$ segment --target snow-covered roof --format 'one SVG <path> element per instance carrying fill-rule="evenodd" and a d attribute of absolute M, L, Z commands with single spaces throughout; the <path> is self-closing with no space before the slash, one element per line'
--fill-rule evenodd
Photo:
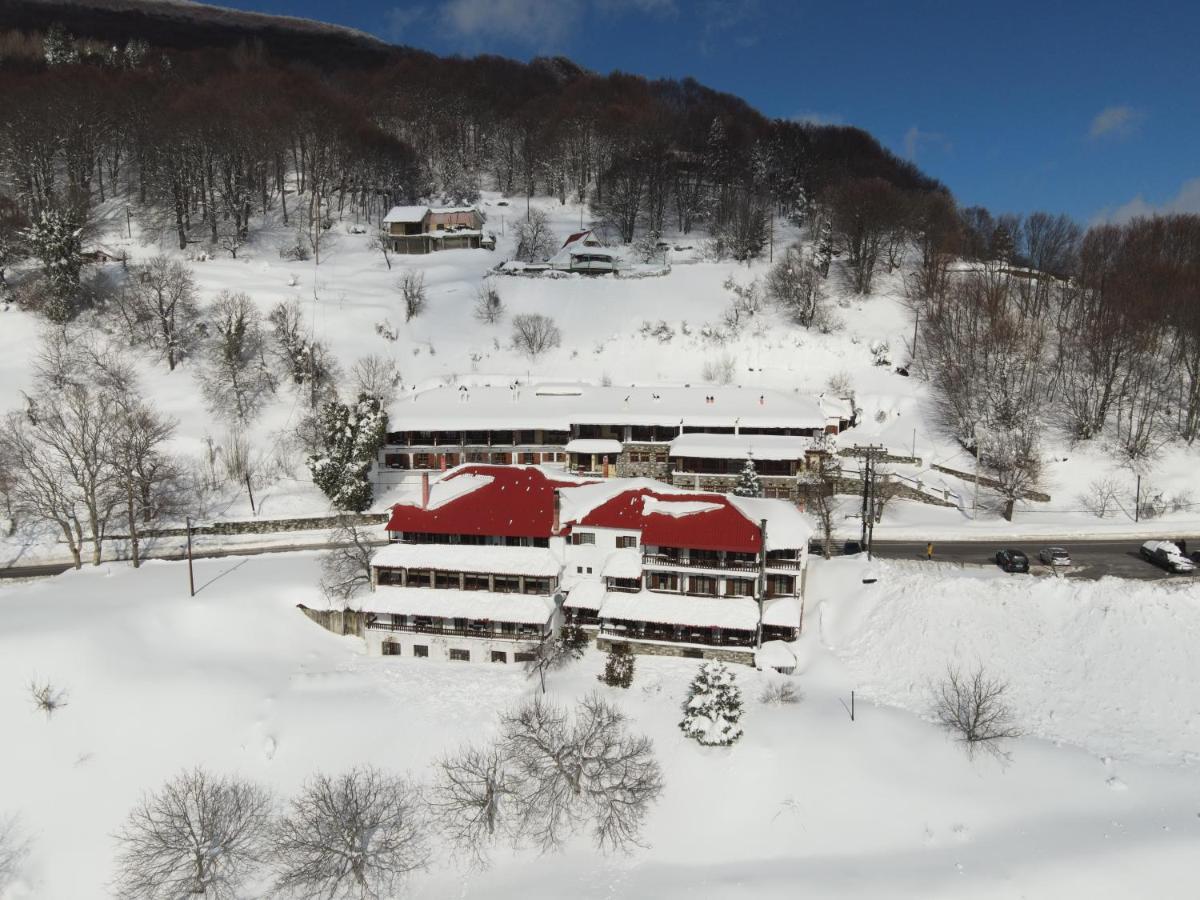
<path fill-rule="evenodd" d="M 395 206 L 390 209 L 382 221 L 386 224 L 395 223 L 419 223 L 429 211 L 429 206 Z"/>
<path fill-rule="evenodd" d="M 607 592 L 600 608 L 600 617 L 606 619 L 617 619 L 699 627 L 715 627 L 754 631 L 758 626 L 758 608 L 754 600 L 744 597 L 710 598 L 643 591 L 638 593 Z"/>
<path fill-rule="evenodd" d="M 814 531 L 814 523 L 807 515 L 799 510 L 793 503 L 781 499 L 743 497 L 729 493 L 728 500 L 749 519 L 755 522 L 767 519 L 767 551 L 797 549 L 805 552 Z"/>
<path fill-rule="evenodd" d="M 490 484 L 495 480 L 492 476 L 467 472 L 462 472 L 451 478 L 443 478 L 433 481 L 430 486 L 430 496 L 426 509 L 436 509 L 462 496 Z M 408 483 L 403 485 L 397 494 L 396 504 L 419 507 L 421 503 L 421 487 L 419 483 Z"/>
<path fill-rule="evenodd" d="M 554 611 L 554 601 L 543 595 L 509 594 L 424 588 L 380 586 L 371 594 L 361 599 L 361 611 L 383 614 L 460 618 L 542 625 L 546 624 Z"/>
<path fill-rule="evenodd" d="M 580 582 L 569 590 L 564 603 L 564 607 L 597 610 L 601 607 L 606 595 L 604 584 L 599 579 L 591 578 Z"/>
<path fill-rule="evenodd" d="M 796 656 L 786 642 L 779 640 L 765 641 L 755 654 L 755 666 L 760 669 L 794 669 L 797 663 Z"/>
<path fill-rule="evenodd" d="M 499 429 L 526 429 L 567 430 L 574 424 L 661 426 L 669 428 L 715 427 L 823 428 L 827 416 L 812 398 L 754 387 L 699 385 L 657 385 L 603 386 L 580 383 L 526 384 L 508 383 L 465 387 L 445 385 L 413 393 L 393 406 L 390 418 L 405 430 L 428 431 Z"/>
<path fill-rule="evenodd" d="M 573 439 L 566 444 L 565 451 L 569 453 L 600 454 L 609 454 L 616 455 L 621 453 L 623 448 L 620 441 L 613 439 Z"/>
<path fill-rule="evenodd" d="M 372 558 L 372 566 L 401 567 L 405 568 L 550 577 L 558 576 L 561 565 L 549 548 L 450 544 L 415 544 L 393 543 L 376 551 Z"/>
<path fill-rule="evenodd" d="M 803 460 L 807 451 L 813 449 L 812 439 L 807 437 L 774 435 L 711 434 L 694 433 L 681 435 L 670 442 L 669 453 L 671 457 L 719 459 Z"/>
<path fill-rule="evenodd" d="M 645 496 L 642 501 L 642 516 L 661 514 L 676 518 L 720 510 L 724 504 L 701 500 L 670 500 L 662 499 L 652 496 Z"/>
<path fill-rule="evenodd" d="M 763 623 L 767 625 L 795 628 L 800 628 L 800 611 L 796 599 L 788 597 L 782 597 L 767 601 L 763 613 Z"/>
<path fill-rule="evenodd" d="M 623 548 L 610 553 L 605 560 L 602 569 L 601 574 L 606 577 L 630 579 L 628 578 L 640 578 L 642 570 L 642 559 L 640 550 L 630 548 Z"/>
<path fill-rule="evenodd" d="M 467 206 L 461 206 L 459 207 L 432 207 L 428 210 L 434 214 L 450 214 L 473 213 L 479 213 L 475 207 Z"/>

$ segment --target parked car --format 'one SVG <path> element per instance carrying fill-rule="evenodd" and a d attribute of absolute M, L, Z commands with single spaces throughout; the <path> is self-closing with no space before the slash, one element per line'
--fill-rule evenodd
<path fill-rule="evenodd" d="M 1172 573 L 1184 574 L 1194 572 L 1197 568 L 1196 563 L 1184 556 L 1176 545 L 1169 541 L 1146 541 L 1140 549 L 1141 556 L 1145 559 Z"/>
<path fill-rule="evenodd" d="M 856 540 L 845 541 L 843 548 L 843 555 L 856 555 L 865 551 L 865 549 L 861 542 Z"/>
<path fill-rule="evenodd" d="M 1040 561 L 1044 564 L 1054 566 L 1071 566 L 1071 557 L 1065 549 L 1058 547 L 1047 547 L 1040 550 L 1039 555 Z"/>
<path fill-rule="evenodd" d="M 996 563 L 1005 571 L 1011 573 L 1029 573 L 1029 559 L 1021 550 L 1011 548 L 998 551 L 996 555 Z"/>

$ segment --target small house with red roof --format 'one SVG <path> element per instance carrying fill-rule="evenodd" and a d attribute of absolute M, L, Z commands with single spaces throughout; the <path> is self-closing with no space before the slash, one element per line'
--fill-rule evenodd
<path fill-rule="evenodd" d="M 385 654 L 495 662 L 521 662 L 564 625 L 579 625 L 593 635 L 599 647 L 625 642 L 636 652 L 716 658 L 749 663 L 764 641 L 794 641 L 802 624 L 802 587 L 811 527 L 806 517 L 786 501 L 690 491 L 641 478 L 592 480 L 554 473 L 532 466 L 465 465 L 433 481 L 426 472 L 420 485 L 393 507 L 386 527 L 390 542 L 371 560 L 374 591 L 362 604 L 363 630 L 371 648 Z"/>
<path fill-rule="evenodd" d="M 568 236 L 560 250 L 548 260 L 552 268 L 560 270 L 588 274 L 606 274 L 615 272 L 618 267 L 617 256 L 613 251 L 604 247 L 591 230 L 575 232 Z"/>

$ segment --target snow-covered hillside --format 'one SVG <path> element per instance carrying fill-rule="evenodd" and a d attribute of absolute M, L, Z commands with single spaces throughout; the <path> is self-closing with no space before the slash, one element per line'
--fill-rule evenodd
<path fill-rule="evenodd" d="M 1196 719 L 1188 691 L 1200 677 L 1200 658 L 1192 651 L 1200 625 L 1198 588 L 1147 586 L 1132 597 L 1118 581 L 1074 587 L 1001 577 L 933 577 L 915 566 L 885 565 L 875 586 L 861 585 L 861 563 L 815 561 L 809 578 L 812 622 L 795 682 L 806 696 L 799 706 L 763 706 L 757 698 L 768 676 L 735 666 L 746 704 L 744 740 L 730 748 L 700 748 L 675 727 L 695 661 L 641 657 L 629 692 L 596 685 L 602 658 L 595 653 L 549 681 L 550 692 L 563 701 L 601 688 L 654 740 L 667 788 L 647 823 L 647 850 L 600 858 L 582 841 L 560 856 L 500 853 L 488 872 L 470 871 L 443 850 L 431 869 L 412 880 L 413 897 L 764 897 L 1190 898 L 1200 821 L 1196 795 Z M 334 772 L 365 761 L 424 779 L 441 753 L 489 733 L 498 711 L 536 688 L 518 668 L 365 656 L 360 641 L 329 635 L 297 612 L 296 602 L 317 603 L 315 555 L 293 555 L 199 562 L 196 598 L 189 598 L 184 564 L 154 562 L 139 572 L 117 564 L 32 584 L 0 587 L 4 626 L 0 633 L 0 816 L 16 812 L 32 845 L 24 878 L 4 900 L 90 900 L 106 896 L 116 830 L 137 797 L 183 767 L 198 764 L 258 780 L 286 796 L 316 769 Z M 923 684 L 951 658 L 978 659 L 1011 680 L 1019 722 L 1032 736 L 1015 742 L 1007 768 L 987 758 L 973 762 L 926 720 Z M 67 704 L 48 719 L 32 707 L 26 685 L 35 677 L 69 691 Z M 851 688 L 858 691 L 855 722 L 846 713 Z M 895 700 L 913 712 L 876 705 L 872 699 Z"/>
<path fill-rule="evenodd" d="M 934 463 L 973 473 L 975 461 L 931 426 L 928 390 L 918 378 L 899 375 L 894 368 L 908 362 L 914 318 L 903 297 L 903 271 L 878 275 L 873 295 L 856 297 L 843 288 L 836 264 L 827 287 L 838 328 L 831 333 L 802 329 L 767 307 L 732 336 L 719 326 L 732 298 L 724 284 L 728 277 L 743 285 L 767 273 L 768 258 L 749 264 L 703 261 L 704 234 L 669 236 L 671 271 L 662 277 L 628 278 L 570 276 L 555 278 L 492 276 L 507 311 L 500 323 L 484 324 L 472 315 L 480 282 L 514 250 L 514 225 L 525 218 L 524 201 L 508 203 L 492 193 L 480 203 L 498 240 L 496 251 L 455 249 L 425 256 L 393 256 L 391 270 L 371 243 L 370 229 L 341 221 L 324 240 L 320 264 L 282 260 L 277 249 L 295 236 L 280 223 L 256 231 L 234 259 L 225 254 L 189 262 L 206 308 L 221 290 L 246 291 L 264 314 L 281 301 L 299 300 L 313 338 L 326 343 L 345 370 L 370 353 L 394 359 L 407 390 L 448 382 L 506 384 L 515 379 L 581 379 L 599 382 L 699 384 L 724 369 L 735 384 L 766 387 L 812 396 L 828 390 L 831 378 L 849 385 L 862 412 L 858 426 L 841 437 L 842 446 L 874 442 L 922 458 L 921 466 L 890 466 L 897 475 L 944 495 L 960 508 L 937 508 L 896 500 L 886 510 L 881 533 L 941 537 L 969 528 L 981 534 L 1111 531 L 1155 534 L 1162 526 L 1130 521 L 1135 476 L 1114 464 L 1100 441 L 1069 448 L 1047 434 L 1045 488 L 1052 502 L 1020 504 L 1014 524 L 1002 522 L 986 489 L 978 519 L 972 520 L 973 482 L 932 469 Z M 257 515 L 268 518 L 327 512 L 327 500 L 314 487 L 290 437 L 304 410 L 303 400 L 285 386 L 255 420 L 248 436 L 258 461 Z M 172 371 L 137 348 L 143 385 L 158 409 L 179 420 L 177 450 L 198 459 L 210 438 L 219 446 L 228 430 L 203 404 L 194 359 Z M 42 324 L 13 305 L 0 314 L 0 409 L 20 407 Z M 1167 448 L 1144 483 L 1144 491 L 1163 494 L 1172 531 L 1200 528 L 1200 507 L 1191 498 L 1196 452 Z M 511 348 L 511 315 L 536 312 L 551 316 L 562 330 L 562 345 L 534 362 Z M 125 232 L 125 214 L 113 206 L 103 244 L 114 252 L 126 251 L 134 261 L 171 250 L 171 233 Z M 408 269 L 424 273 L 429 301 L 425 312 L 407 323 L 396 280 Z M 1100 521 L 1079 502 L 1090 483 L 1109 478 L 1121 495 L 1108 518 Z M 590 220 L 574 205 L 535 199 L 532 204 L 546 211 L 560 240 Z M 209 518 L 250 518 L 246 493 L 235 485 L 198 515 Z M 3 559 L 61 556 L 47 536 L 7 543 Z M 798 238 L 794 230 L 777 221 L 773 240 L 776 254 Z M 402 427 L 403 409 L 394 413 L 394 427 Z"/>

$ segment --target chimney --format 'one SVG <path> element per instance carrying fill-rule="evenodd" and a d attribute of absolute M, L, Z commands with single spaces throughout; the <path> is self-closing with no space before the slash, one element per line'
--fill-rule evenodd
<path fill-rule="evenodd" d="M 430 498 L 430 478 L 428 470 L 421 473 L 421 509 L 428 509 Z"/>
<path fill-rule="evenodd" d="M 553 492 L 552 521 L 551 535 L 558 535 L 561 529 L 561 497 L 559 488 L 555 488 Z"/>

